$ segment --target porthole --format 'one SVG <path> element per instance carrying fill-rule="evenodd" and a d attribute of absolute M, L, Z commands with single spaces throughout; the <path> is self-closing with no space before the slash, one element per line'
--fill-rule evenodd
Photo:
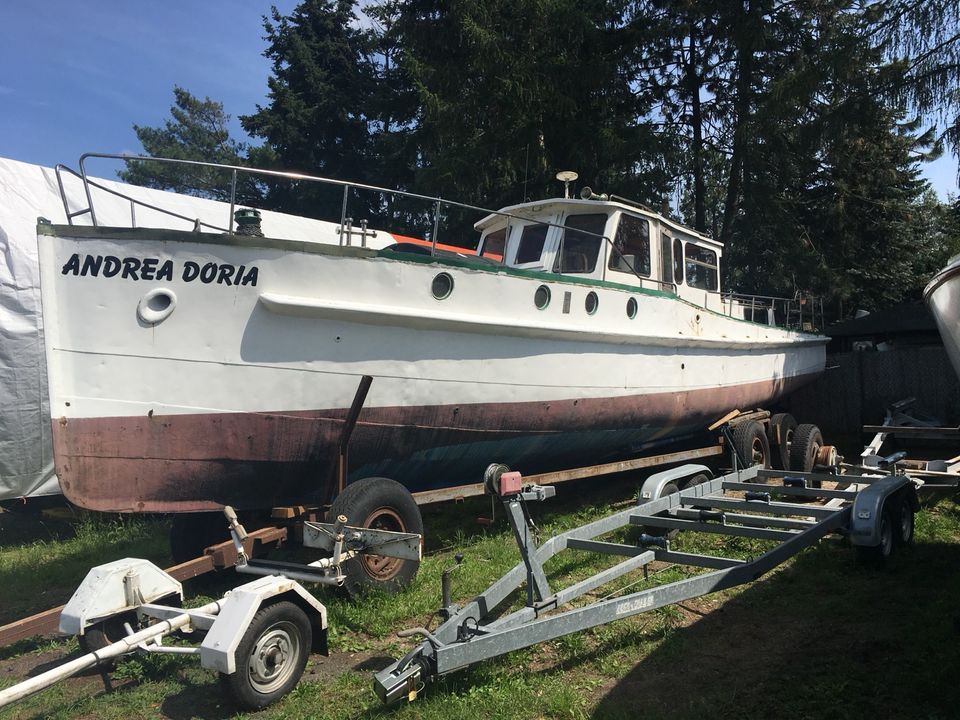
<path fill-rule="evenodd" d="M 535 292 L 534 301 L 537 308 L 541 310 L 545 309 L 549 305 L 551 298 L 551 292 L 548 286 L 544 285 L 539 286 Z"/>
<path fill-rule="evenodd" d="M 626 313 L 629 319 L 633 319 L 637 316 L 638 305 L 636 299 L 632 297 L 630 297 L 627 302 L 626 307 Z"/>
<path fill-rule="evenodd" d="M 454 284 L 452 276 L 449 273 L 443 272 L 436 275 L 433 280 L 431 289 L 434 297 L 439 300 L 447 299 L 452 292 Z"/>
<path fill-rule="evenodd" d="M 585 302 L 585 307 L 587 314 L 592 315 L 596 313 L 599 303 L 597 294 L 593 291 L 592 291 L 587 294 Z"/>
<path fill-rule="evenodd" d="M 144 324 L 155 325 L 163 321 L 175 310 L 177 299 L 173 291 L 165 288 L 156 288 L 146 293 L 139 302 L 137 308 L 137 316 Z"/>

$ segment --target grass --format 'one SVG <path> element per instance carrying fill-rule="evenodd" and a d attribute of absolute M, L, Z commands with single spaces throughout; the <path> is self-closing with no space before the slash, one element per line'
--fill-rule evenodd
<path fill-rule="evenodd" d="M 382 709 L 371 688 L 371 673 L 412 646 L 394 637 L 397 629 L 430 623 L 435 628 L 441 574 L 459 552 L 466 558 L 454 574 L 454 601 L 462 601 L 479 592 L 517 562 L 517 551 L 501 513 L 493 528 L 476 526 L 472 518 L 489 512 L 489 501 L 479 500 L 427 510 L 428 544 L 420 573 L 406 592 L 392 597 L 375 593 L 358 604 L 321 590 L 316 593 L 329 609 L 331 658 L 312 657 L 304 682 L 278 704 L 253 716 L 267 718 L 628 718 L 736 718 L 745 717 L 819 718 L 956 717 L 960 690 L 952 675 L 960 663 L 960 610 L 960 510 L 947 499 L 918 516 L 916 544 L 894 556 L 885 572 L 868 571 L 855 564 L 853 551 L 838 540 L 827 540 L 801 554 L 760 581 L 572 635 L 481 664 L 430 683 L 414 704 Z M 0 718 L 234 717 L 235 710 L 219 691 L 216 678 L 190 659 L 167 656 L 135 656 L 120 662 L 112 674 L 113 692 L 104 692 L 103 681 L 94 674 L 50 689 L 0 713 Z M 133 554 L 162 559 L 166 551 L 163 523 L 80 520 L 73 536 L 0 546 L 0 605 L 20 608 L 14 615 L 46 609 L 94 563 Z M 628 499 L 635 488 L 626 483 L 589 493 L 563 488 L 557 498 L 534 508 L 543 538 L 607 514 L 611 502 Z M 68 654 L 76 645 L 28 640 L 0 654 L 0 685 L 10 685 L 55 649 Z M 569 550 L 548 565 L 551 583 L 568 584 L 616 561 Z M 694 535 L 679 538 L 676 548 L 696 552 L 724 551 L 742 557 L 759 554 L 767 545 L 757 541 Z M 195 602 L 215 596 L 241 581 L 227 574 L 189 586 Z M 686 576 L 687 569 L 671 568 L 650 576 L 649 584 L 667 582 Z M 618 589 L 615 583 L 598 591 L 599 597 Z M 638 580 L 630 575 L 619 587 Z"/>

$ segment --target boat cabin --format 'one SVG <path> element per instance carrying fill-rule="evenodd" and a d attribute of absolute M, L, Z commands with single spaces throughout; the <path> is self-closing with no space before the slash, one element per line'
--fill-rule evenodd
<path fill-rule="evenodd" d="M 482 234 L 476 254 L 495 260 L 509 267 L 555 273 L 671 292 L 692 303 L 722 312 L 724 308 L 720 294 L 719 271 L 722 244 L 663 217 L 648 209 L 620 202 L 603 200 L 554 199 L 508 207 L 481 220 L 474 227 Z"/>

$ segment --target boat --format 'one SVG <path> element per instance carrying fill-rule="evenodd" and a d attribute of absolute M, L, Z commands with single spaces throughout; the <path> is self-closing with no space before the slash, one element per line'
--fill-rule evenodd
<path fill-rule="evenodd" d="M 393 478 L 414 493 L 479 482 L 492 459 L 502 459 L 526 473 L 573 464 L 582 456 L 625 457 L 694 433 L 731 408 L 766 406 L 815 378 L 824 368 L 826 339 L 805 322 L 782 328 L 784 309 L 768 301 L 725 294 L 719 287 L 723 245 L 639 203 L 591 192 L 518 204 L 495 211 L 331 179 L 291 175 L 298 182 L 316 181 L 345 190 L 338 245 L 234 232 L 39 224 L 38 233 L 56 471 L 67 499 L 81 507 L 110 512 L 200 512 L 230 506 L 251 509 L 302 504 L 323 496 L 357 389 L 364 375 L 373 378 L 349 444 L 349 480 L 378 476 Z M 353 241 L 346 203 L 349 189 L 421 200 L 436 213 L 424 239 L 374 249 Z M 476 212 L 477 250 L 441 250 L 437 238 L 445 208 Z"/>
<path fill-rule="evenodd" d="M 924 300 L 934 317 L 949 359 L 957 375 L 960 376 L 960 255 L 956 255 L 949 260 L 946 266 L 933 277 L 924 289 Z"/>

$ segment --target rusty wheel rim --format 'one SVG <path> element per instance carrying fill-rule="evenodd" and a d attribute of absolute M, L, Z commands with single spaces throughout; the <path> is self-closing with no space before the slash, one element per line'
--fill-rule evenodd
<path fill-rule="evenodd" d="M 388 581 L 397 575 L 403 564 L 403 559 L 363 553 L 360 557 L 361 564 L 367 574 L 372 578 L 378 581 Z M 364 521 L 363 527 L 396 532 L 405 532 L 406 528 L 400 516 L 392 507 L 381 507 L 372 511 Z"/>

